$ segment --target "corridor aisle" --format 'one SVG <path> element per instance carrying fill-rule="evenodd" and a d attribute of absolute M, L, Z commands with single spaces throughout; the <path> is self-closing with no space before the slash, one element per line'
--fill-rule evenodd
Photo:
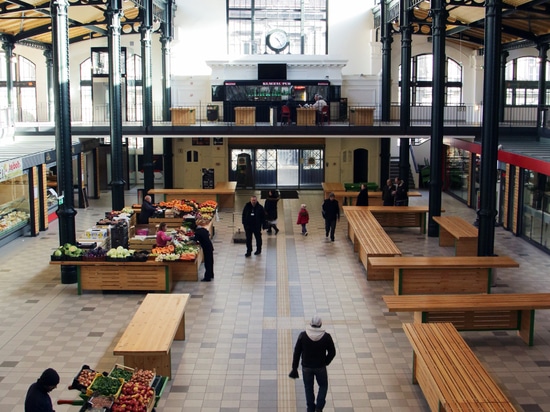
<path fill-rule="evenodd" d="M 321 212 L 322 191 L 302 192 L 299 199 L 284 199 L 279 202 L 279 235 L 263 235 L 264 246 L 261 255 L 245 258 L 245 245 L 231 241 L 240 226 L 242 208 L 252 192 L 238 193 L 235 210 L 222 210 L 215 225 L 214 249 L 215 277 L 213 282 L 177 282 L 173 291 L 192 294 L 186 313 L 186 341 L 173 343 L 172 352 L 173 379 L 169 382 L 156 410 L 161 412 L 194 411 L 214 412 L 305 411 L 303 380 L 289 380 L 293 344 L 314 313 L 320 315 L 327 330 L 335 340 L 337 355 L 329 369 L 329 389 L 325 412 L 377 411 L 410 412 L 429 410 L 420 388 L 411 384 L 412 349 L 400 325 L 413 319 L 409 313 L 388 313 L 380 296 L 393 293 L 390 281 L 367 282 L 364 270 L 346 236 L 346 220 L 344 214 L 337 226 L 335 242 L 326 241 Z M 48 264 L 50 255 L 59 244 L 57 222 L 53 222 L 49 230 L 34 238 L 20 238 L 3 247 L 0 274 L 0 410 L 22 412 L 26 390 L 47 366 L 55 368 L 61 376 L 61 384 L 51 393 L 52 399 L 77 399 L 77 392 L 66 389 L 84 363 L 100 371 L 109 370 L 123 359 L 112 355 L 114 347 L 145 294 L 86 292 L 78 297 L 75 285 L 61 285 L 59 268 Z M 529 347 L 512 331 L 462 333 L 466 340 L 519 410 L 527 412 L 550 411 L 550 311 L 537 311 L 535 326 L 535 346 Z M 500 228 L 496 228 L 495 253 L 510 256 L 520 263 L 520 269 L 499 269 L 495 293 L 530 292 L 550 292 L 550 256 Z M 451 256 L 451 248 L 439 248 L 437 239 L 419 235 L 418 229 L 388 229 L 389 234 L 404 255 Z M 89 228 L 111 208 L 110 193 L 104 192 L 99 200 L 91 199 L 89 209 L 77 209 L 76 226 L 79 234 Z M 444 194 L 442 206 L 448 215 L 459 215 L 473 223 L 476 213 Z M 296 219 L 301 202 L 307 204 L 310 215 L 309 236 L 303 237 Z M 77 406 L 55 405 L 56 412 L 79 411 Z M 411 199 L 411 204 L 428 205 L 426 192 L 423 197 Z M 128 192 L 126 204 L 135 203 L 135 192 Z"/>

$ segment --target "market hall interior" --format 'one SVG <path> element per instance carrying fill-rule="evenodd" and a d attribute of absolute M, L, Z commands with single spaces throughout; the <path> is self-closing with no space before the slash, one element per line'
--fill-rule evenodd
<path fill-rule="evenodd" d="M 237 191 L 235 209 L 222 209 L 216 222 L 214 242 L 215 278 L 213 282 L 176 282 L 173 292 L 191 294 L 186 311 L 186 341 L 175 341 L 172 347 L 172 374 L 155 410 L 165 412 L 188 411 L 305 411 L 303 381 L 288 379 L 295 339 L 314 313 L 320 315 L 327 330 L 335 340 L 337 356 L 329 368 L 329 390 L 325 412 L 372 411 L 429 411 L 422 389 L 412 383 L 412 350 L 401 325 L 412 320 L 411 313 L 388 313 L 382 295 L 393 294 L 392 281 L 366 281 L 365 271 L 346 236 L 347 226 L 344 214 L 337 226 L 335 242 L 326 241 L 321 213 L 322 191 L 302 191 L 297 199 L 284 199 L 279 202 L 279 235 L 263 235 L 264 247 L 261 255 L 245 258 L 245 245 L 233 242 L 233 236 L 240 229 L 241 209 L 253 191 Z M 123 359 L 113 355 L 113 349 L 144 297 L 144 293 L 83 292 L 79 297 L 76 284 L 61 284 L 59 266 L 49 265 L 50 256 L 59 243 L 57 220 L 37 237 L 19 237 L 3 247 L 0 274 L 0 402 L 2 411 L 22 411 L 27 389 L 46 367 L 56 368 L 62 381 L 51 394 L 54 403 L 59 399 L 78 399 L 78 392 L 67 388 L 85 363 L 99 371 L 108 371 Z M 529 347 L 512 331 L 460 333 L 518 410 L 529 412 L 550 411 L 550 312 L 542 310 L 536 313 L 534 346 Z M 539 249 L 498 226 L 495 235 L 495 253 L 510 256 L 521 264 L 519 268 L 499 269 L 493 293 L 516 293 L 550 292 L 548 273 L 550 257 Z M 388 228 L 387 232 L 405 256 L 451 256 L 452 249 L 438 247 L 438 239 L 419 234 L 417 228 Z M 94 225 L 111 206 L 110 192 L 105 191 L 76 215 L 77 234 Z M 458 215 L 471 222 L 475 221 L 475 211 L 443 193 L 443 207 L 448 215 Z M 301 203 L 307 204 L 310 212 L 309 236 L 303 237 L 296 218 Z M 422 197 L 411 198 L 411 205 L 428 205 L 428 193 L 424 191 Z M 56 412 L 78 411 L 78 406 L 54 405 Z M 135 190 L 125 193 L 127 205 L 135 203 Z"/>

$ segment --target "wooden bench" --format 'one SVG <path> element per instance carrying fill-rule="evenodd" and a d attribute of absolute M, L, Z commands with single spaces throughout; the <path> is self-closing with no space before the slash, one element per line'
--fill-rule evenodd
<path fill-rule="evenodd" d="M 434 216 L 433 220 L 440 225 L 439 241 L 439 245 L 443 247 L 455 246 L 455 256 L 476 256 L 478 252 L 478 229 L 460 217 L 456 216 Z"/>
<path fill-rule="evenodd" d="M 492 268 L 519 268 L 519 263 L 507 256 L 474 257 L 464 258 L 459 256 L 433 257 L 408 257 L 369 257 L 367 264 L 367 273 L 371 270 L 389 270 L 393 271 L 394 289 L 395 295 L 426 294 L 477 293 L 490 293 L 492 282 Z"/>
<path fill-rule="evenodd" d="M 147 294 L 114 349 L 113 355 L 124 356 L 124 363 L 127 367 L 155 370 L 157 375 L 171 377 L 171 347 L 174 340 L 185 340 L 185 309 L 189 299 L 189 294 Z"/>
<path fill-rule="evenodd" d="M 403 324 L 404 330 L 413 348 L 413 383 L 419 384 L 432 411 L 496 411 L 505 412 L 517 411 L 451 323 L 415 324 Z"/>
<path fill-rule="evenodd" d="M 352 207 L 343 207 L 348 221 L 348 235 L 354 246 L 354 251 L 358 252 L 359 258 L 367 269 L 368 258 L 375 256 L 386 256 L 390 257 L 402 255 L 400 251 L 389 236 L 370 212 Z M 393 277 L 393 269 L 383 269 L 379 270 L 367 270 L 367 280 L 391 280 Z"/>
<path fill-rule="evenodd" d="M 459 295 L 420 295 L 398 296 L 382 296 L 390 312 L 414 312 L 414 323 L 448 322 L 453 324 L 457 330 L 467 331 L 472 330 L 517 330 L 522 340 L 530 346 L 534 344 L 534 322 L 536 309 L 550 309 L 550 293 L 529 293 L 523 294 Z"/>

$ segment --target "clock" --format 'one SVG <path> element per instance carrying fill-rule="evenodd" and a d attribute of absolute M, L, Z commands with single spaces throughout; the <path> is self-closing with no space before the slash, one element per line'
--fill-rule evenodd
<path fill-rule="evenodd" d="M 279 29 L 275 29 L 271 31 L 266 35 L 266 43 L 269 48 L 277 53 L 279 53 L 285 49 L 289 44 L 289 39 L 288 34 L 283 30 Z"/>

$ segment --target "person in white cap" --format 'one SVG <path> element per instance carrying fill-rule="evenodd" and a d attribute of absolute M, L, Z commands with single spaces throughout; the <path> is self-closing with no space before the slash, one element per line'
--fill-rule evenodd
<path fill-rule="evenodd" d="M 312 319 L 306 330 L 301 332 L 297 340 L 294 350 L 292 368 L 289 377 L 295 379 L 299 378 L 298 369 L 300 358 L 302 359 L 302 370 L 307 406 L 307 412 L 318 412 L 322 411 L 326 403 L 326 396 L 328 389 L 328 378 L 327 367 L 332 361 L 336 354 L 335 346 L 331 335 L 322 328 L 322 319 L 316 315 Z M 314 386 L 315 379 L 319 387 L 317 398 L 315 400 Z"/>

